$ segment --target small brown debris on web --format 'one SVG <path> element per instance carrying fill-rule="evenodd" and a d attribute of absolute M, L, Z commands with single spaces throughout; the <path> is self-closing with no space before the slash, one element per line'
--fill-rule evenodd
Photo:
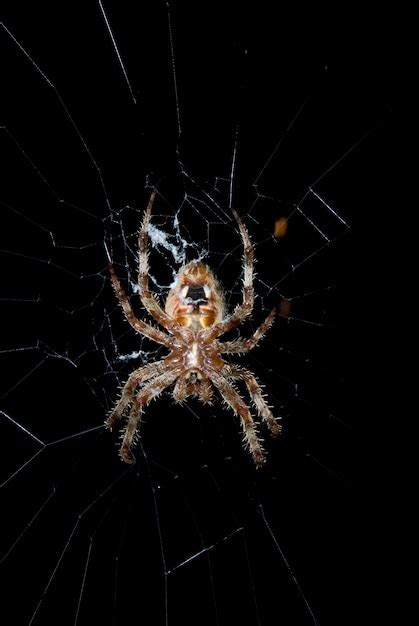
<path fill-rule="evenodd" d="M 277 238 L 282 238 L 286 235 L 288 226 L 288 219 L 285 217 L 280 217 L 279 219 L 275 221 L 274 230 L 274 236 Z"/>
<path fill-rule="evenodd" d="M 284 298 L 280 300 L 279 307 L 279 311 L 280 315 L 285 317 L 289 317 L 291 313 L 291 301 Z"/>

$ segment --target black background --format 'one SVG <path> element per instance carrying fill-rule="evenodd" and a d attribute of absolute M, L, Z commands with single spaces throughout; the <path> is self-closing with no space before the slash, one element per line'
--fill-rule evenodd
<path fill-rule="evenodd" d="M 170 11 L 181 130 L 179 137 L 166 4 L 160 1 L 137 7 L 107 2 L 106 9 L 137 103 L 132 102 L 97 3 L 16 4 L 5 12 L 4 24 L 53 84 L 49 84 L 2 28 L 2 146 L 4 160 L 1 196 L 2 314 L 2 410 L 45 443 L 54 442 L 2 488 L 3 553 L 7 584 L 2 609 L 8 624 L 28 624 L 38 605 L 33 624 L 72 624 L 76 623 L 207 624 L 291 625 L 360 623 L 355 616 L 361 567 L 357 547 L 362 518 L 353 512 L 350 476 L 362 428 L 356 396 L 359 383 L 353 361 L 353 328 L 363 318 L 365 305 L 359 292 L 352 229 L 379 217 L 387 166 L 391 105 L 391 44 L 382 49 L 380 17 L 299 7 L 278 10 L 263 2 L 245 10 L 239 3 L 174 3 Z M 119 366 L 111 343 L 117 337 L 120 352 L 137 349 L 136 338 L 128 332 L 109 285 L 104 248 L 124 206 L 143 207 L 153 184 L 163 196 L 157 210 L 160 221 L 174 212 L 185 191 L 204 198 L 217 176 L 229 178 L 236 131 L 238 139 L 233 202 L 245 216 L 257 247 L 258 277 L 271 285 L 288 272 L 284 257 L 297 261 L 316 254 L 272 293 L 262 286 L 254 323 L 283 296 L 291 298 L 314 290 L 319 295 L 294 300 L 291 319 L 280 318 L 266 343 L 245 361 L 266 384 L 266 390 L 284 419 L 284 435 L 273 443 L 265 432 L 269 464 L 257 473 L 241 448 L 238 424 L 219 404 L 208 410 L 191 401 L 194 415 L 164 397 L 150 407 L 135 468 L 126 470 L 117 457 L 114 437 L 100 429 L 72 439 L 69 435 L 100 426 L 118 392 L 117 385 L 133 369 L 133 362 Z M 331 236 L 330 246 L 314 239 L 303 218 L 281 248 L 263 240 L 279 216 L 291 214 L 309 188 L 331 167 L 314 188 L 353 226 L 349 231 L 318 205 L 304 204 L 302 209 Z M 209 259 L 234 303 L 239 296 L 240 242 L 228 215 L 212 233 Z M 40 445 L 5 417 L 1 422 L 3 481 L 41 449 Z M 217 184 L 216 200 L 228 212 L 229 180 Z M 168 276 L 163 257 L 152 254 L 153 272 L 167 284 Z M 186 227 L 203 240 L 205 223 L 190 217 Z M 113 251 L 122 278 L 126 269 L 123 249 L 116 243 Z M 172 573 L 173 567 L 203 548 L 205 553 Z M 134 230 L 140 216 L 128 211 L 121 215 Z M 91 153 L 91 159 L 63 107 L 70 113 Z M 280 148 L 261 175 L 261 169 L 282 136 Z M 304 102 L 304 109 L 288 133 L 287 128 Z M 238 250 L 223 263 L 225 250 Z M 257 193 L 268 197 L 251 206 Z"/>

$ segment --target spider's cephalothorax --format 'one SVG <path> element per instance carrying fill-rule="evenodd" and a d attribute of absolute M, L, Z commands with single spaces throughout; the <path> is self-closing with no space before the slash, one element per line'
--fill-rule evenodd
<path fill-rule="evenodd" d="M 179 402 L 194 394 L 203 402 L 210 402 L 212 398 L 212 386 L 216 387 L 224 400 L 241 419 L 245 444 L 249 449 L 257 467 L 262 465 L 265 459 L 250 410 L 234 387 L 234 380 L 244 381 L 257 412 L 275 436 L 282 430 L 265 401 L 259 384 L 250 371 L 233 364 L 226 363 L 220 356 L 224 353 L 244 353 L 254 348 L 274 321 L 275 311 L 271 313 L 250 338 L 223 342 L 217 340 L 221 335 L 235 328 L 252 312 L 254 295 L 253 286 L 253 248 L 247 230 L 236 212 L 232 211 L 240 230 L 244 246 L 243 300 L 230 314 L 226 314 L 224 298 L 218 283 L 209 267 L 200 261 L 193 261 L 181 268 L 169 293 L 163 309 L 148 288 L 148 227 L 156 192 L 152 192 L 139 235 L 139 293 L 141 301 L 148 312 L 167 332 L 153 327 L 136 317 L 112 265 L 110 269 L 113 286 L 127 319 L 136 331 L 169 349 L 169 354 L 161 360 L 139 368 L 131 374 L 122 391 L 120 399 L 105 423 L 111 430 L 123 415 L 127 415 L 127 422 L 123 432 L 120 456 L 127 464 L 135 461 L 132 451 L 142 408 L 166 388 L 173 385 L 173 398 Z"/>

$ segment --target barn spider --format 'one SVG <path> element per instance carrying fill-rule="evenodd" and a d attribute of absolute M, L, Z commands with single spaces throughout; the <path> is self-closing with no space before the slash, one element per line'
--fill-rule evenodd
<path fill-rule="evenodd" d="M 166 388 L 174 384 L 173 395 L 175 401 L 181 402 L 191 395 L 197 396 L 200 401 L 208 404 L 212 398 L 212 385 L 218 389 L 223 399 L 241 419 L 245 445 L 249 450 L 257 467 L 264 463 L 265 456 L 249 409 L 234 386 L 233 381 L 244 381 L 256 410 L 273 435 L 279 434 L 281 427 L 272 414 L 262 394 L 261 387 L 251 372 L 234 364 L 228 364 L 221 358 L 220 354 L 243 353 L 253 349 L 273 323 L 275 315 L 274 309 L 250 338 L 221 342 L 218 337 L 235 328 L 252 312 L 254 299 L 253 278 L 253 247 L 247 230 L 236 211 L 232 210 L 240 231 L 244 246 L 244 271 L 242 303 L 236 306 L 232 313 L 226 315 L 224 298 L 218 283 L 209 267 L 199 261 L 192 261 L 181 268 L 168 295 L 164 310 L 149 289 L 148 280 L 148 229 L 156 191 L 152 192 L 139 233 L 139 272 L 138 279 L 140 299 L 146 310 L 168 333 L 154 327 L 136 317 L 112 265 L 110 270 L 113 287 L 128 321 L 137 332 L 166 347 L 171 352 L 162 359 L 139 368 L 132 372 L 123 388 L 120 398 L 105 423 L 110 430 L 126 414 L 127 422 L 123 430 L 120 457 L 127 463 L 135 462 L 132 449 L 137 437 L 138 424 L 143 407 L 156 397 Z"/>

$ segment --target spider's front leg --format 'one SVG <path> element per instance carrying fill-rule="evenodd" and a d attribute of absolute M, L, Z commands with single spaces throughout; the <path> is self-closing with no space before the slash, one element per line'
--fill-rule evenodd
<path fill-rule="evenodd" d="M 236 211 L 232 209 L 233 214 L 237 222 L 242 237 L 244 249 L 244 270 L 242 294 L 242 303 L 237 306 L 233 312 L 226 319 L 212 327 L 208 333 L 206 341 L 211 342 L 217 337 L 235 328 L 248 316 L 252 313 L 254 301 L 253 272 L 254 260 L 254 250 L 247 229 Z"/>
<path fill-rule="evenodd" d="M 123 309 L 125 316 L 132 327 L 138 332 L 144 335 L 150 339 L 165 346 L 170 349 L 172 345 L 172 338 L 158 329 L 151 326 L 136 317 L 134 313 L 128 298 L 117 276 L 113 266 L 110 264 L 109 269 L 114 290 Z"/>
<path fill-rule="evenodd" d="M 156 191 L 153 191 L 150 198 L 139 233 L 138 247 L 139 263 L 138 281 L 140 298 L 143 305 L 148 312 L 158 323 L 171 332 L 178 327 L 177 322 L 170 317 L 162 308 L 153 294 L 149 290 L 148 233 L 152 209 L 156 195 Z"/>

